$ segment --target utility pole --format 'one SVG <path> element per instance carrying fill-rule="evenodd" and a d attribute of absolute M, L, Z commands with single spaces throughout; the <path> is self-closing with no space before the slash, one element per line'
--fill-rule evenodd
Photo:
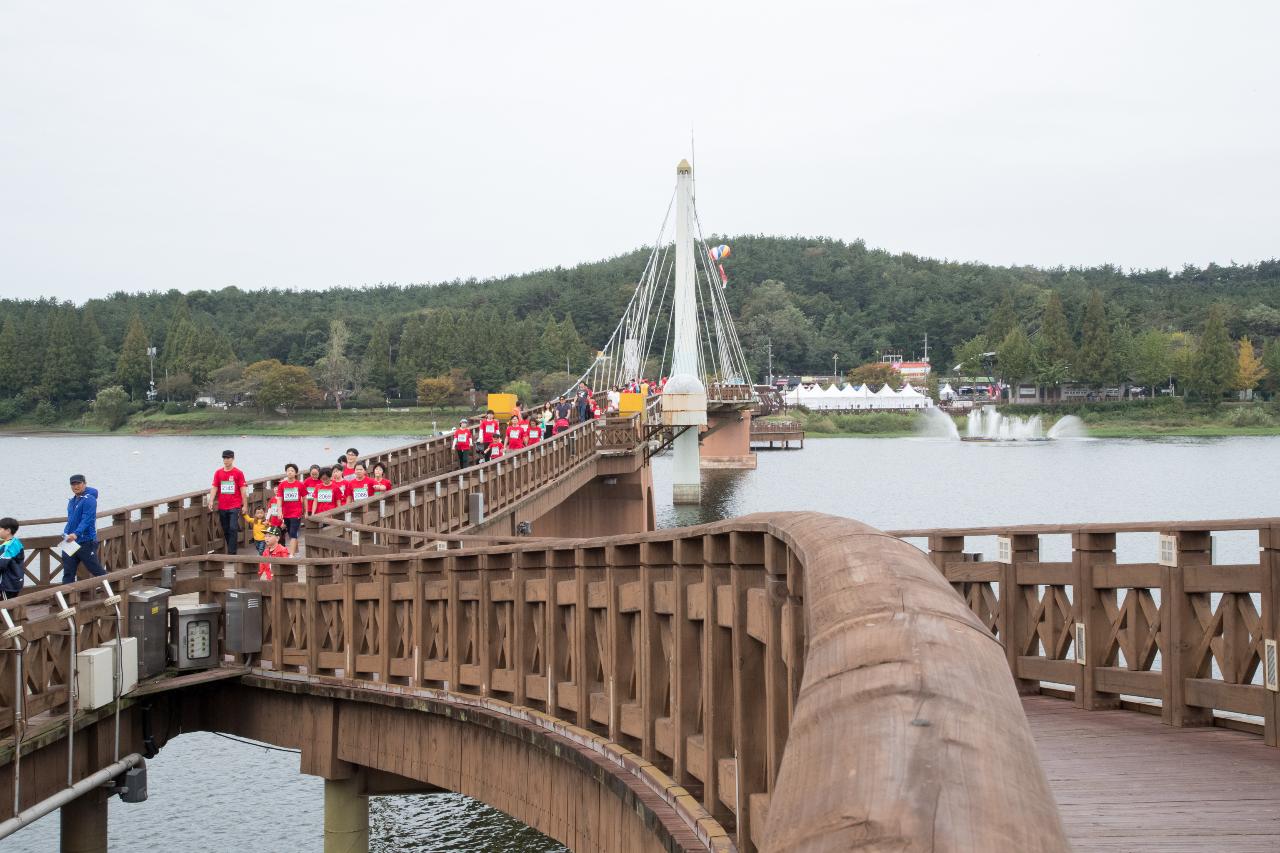
<path fill-rule="evenodd" d="M 924 350 L 923 361 L 929 362 L 929 354 L 928 333 L 926 332 L 924 336 Z"/>
<path fill-rule="evenodd" d="M 833 382 L 836 376 L 838 378 L 838 352 L 833 355 Z"/>
<path fill-rule="evenodd" d="M 147 400 L 153 400 L 157 397 L 154 379 L 154 360 L 157 353 L 157 348 L 153 346 L 149 346 L 147 350 L 150 363 L 150 380 L 149 391 L 147 395 Z"/>

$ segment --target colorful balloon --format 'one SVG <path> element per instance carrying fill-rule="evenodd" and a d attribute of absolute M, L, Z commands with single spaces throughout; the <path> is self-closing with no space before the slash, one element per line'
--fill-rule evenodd
<path fill-rule="evenodd" d="M 713 261 L 718 262 L 729 257 L 731 253 L 731 248 L 726 245 L 720 245 L 709 249 L 708 254 Z"/>

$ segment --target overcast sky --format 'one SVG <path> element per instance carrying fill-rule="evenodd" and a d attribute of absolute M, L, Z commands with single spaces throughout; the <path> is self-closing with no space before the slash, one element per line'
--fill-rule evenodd
<path fill-rule="evenodd" d="M 930 256 L 1004 263 L 1144 267 L 1255 261 L 1280 255 L 1280 2 L 1108 2 L 614 3 L 32 2 L 5 1 L 0 7 L 0 295 L 83 299 L 117 290 L 333 286 L 482 277 L 608 257 L 653 240 L 694 127 L 700 218 L 714 232 L 825 235 Z"/>

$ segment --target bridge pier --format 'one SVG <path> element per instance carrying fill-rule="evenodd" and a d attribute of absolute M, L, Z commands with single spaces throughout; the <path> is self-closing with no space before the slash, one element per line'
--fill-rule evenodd
<path fill-rule="evenodd" d="M 637 470 L 597 476 L 546 512 L 532 520 L 532 534 L 539 537 L 599 537 L 651 531 L 655 528 L 653 502 L 652 469 L 646 464 Z"/>
<path fill-rule="evenodd" d="M 358 772 L 346 779 L 324 779 L 324 853 L 366 853 L 369 849 L 369 811 L 368 798 L 364 793 L 363 772 Z"/>
<path fill-rule="evenodd" d="M 730 469 L 755 469 L 757 465 L 756 456 L 750 446 L 752 412 L 748 409 L 739 410 L 732 409 L 708 412 L 708 430 L 703 434 L 700 446 L 700 467 L 705 468 Z"/>
<path fill-rule="evenodd" d="M 108 798 L 105 791 L 97 788 L 60 807 L 60 853 L 108 853 Z"/>

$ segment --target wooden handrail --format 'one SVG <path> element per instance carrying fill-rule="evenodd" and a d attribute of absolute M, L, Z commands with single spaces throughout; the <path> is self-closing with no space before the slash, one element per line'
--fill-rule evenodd
<path fill-rule="evenodd" d="M 236 585 L 262 590 L 265 634 L 260 666 L 265 675 L 304 672 L 317 683 L 406 685 L 498 699 L 554 717 L 609 740 L 638 764 L 651 761 L 717 823 L 698 827 L 700 837 L 731 836 L 738 850 L 841 850 L 875 839 L 901 848 L 1065 851 L 1062 828 L 998 644 L 917 549 L 853 521 L 809 512 L 751 516 L 699 527 L 596 539 L 528 542 L 415 553 L 278 560 L 275 581 L 256 581 L 257 557 L 197 556 L 179 560 L 179 588 L 215 602 Z M 29 660 L 44 673 L 64 654 L 45 590 L 0 605 L 24 616 Z M 89 639 L 109 640 L 115 618 L 86 595 L 94 580 L 68 586 Z M 29 700 L 45 711 L 66 703 L 65 684 L 41 679 Z M 148 575 L 159 563 L 112 574 L 119 584 Z"/>

